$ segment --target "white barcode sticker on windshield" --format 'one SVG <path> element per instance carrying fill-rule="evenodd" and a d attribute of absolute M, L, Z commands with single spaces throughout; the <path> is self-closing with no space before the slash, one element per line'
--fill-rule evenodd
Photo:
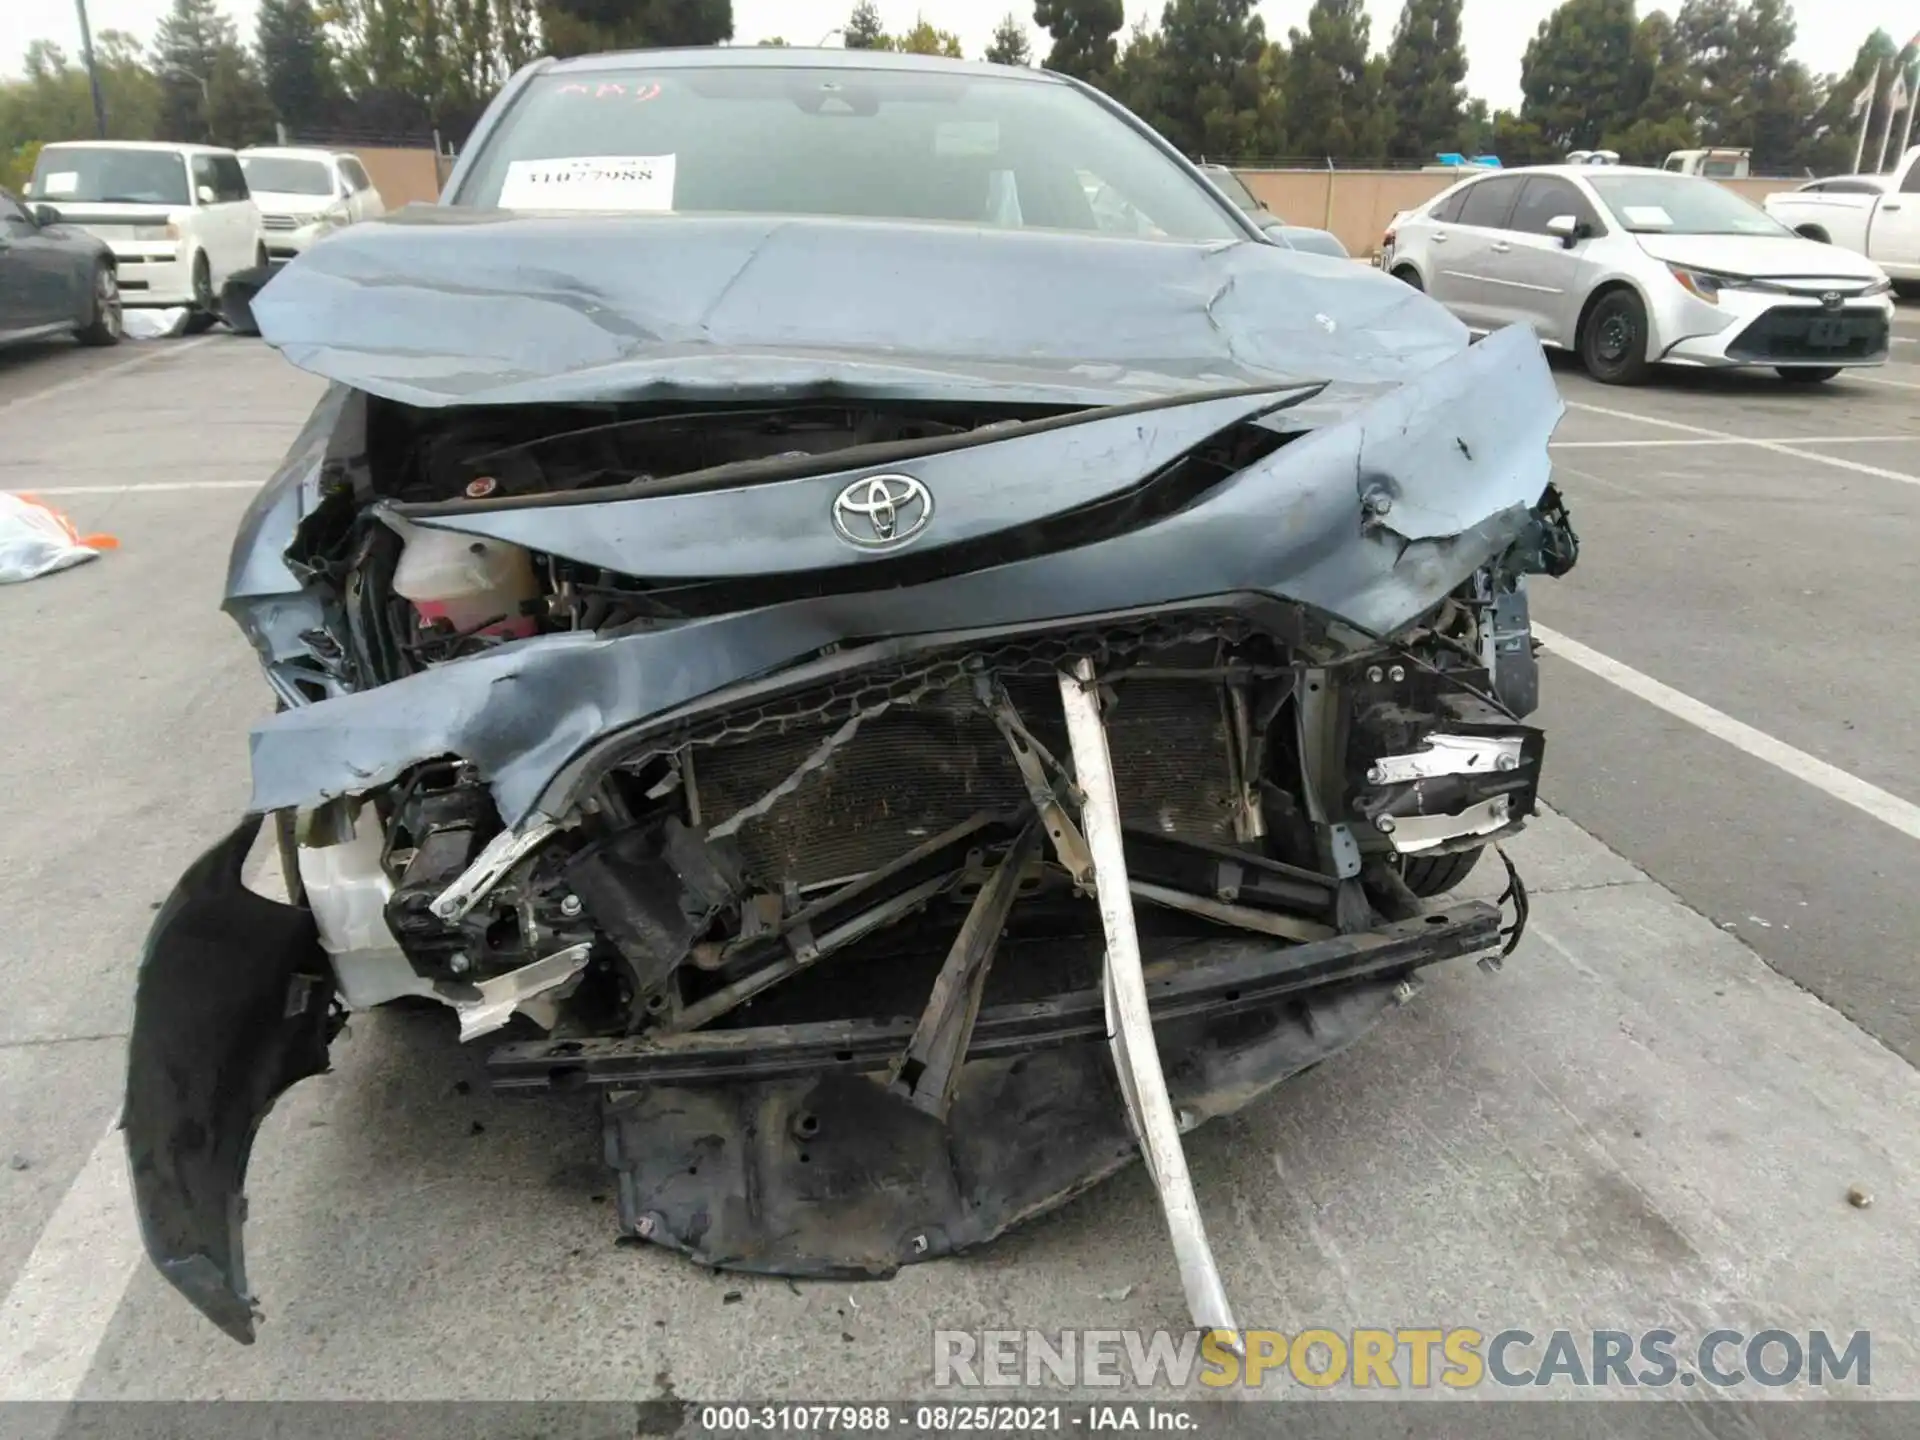
<path fill-rule="evenodd" d="M 48 172 L 42 179 L 42 193 L 52 196 L 64 196 L 71 195 L 78 189 L 78 172 Z"/>
<path fill-rule="evenodd" d="M 658 212 L 672 211 L 677 157 L 671 154 L 660 156 L 606 156 L 517 161 L 509 163 L 498 203 L 504 209 Z"/>
<path fill-rule="evenodd" d="M 1672 218 L 1666 210 L 1659 206 L 1629 206 L 1622 206 L 1622 215 L 1629 226 L 1662 227 L 1670 227 L 1673 223 Z"/>

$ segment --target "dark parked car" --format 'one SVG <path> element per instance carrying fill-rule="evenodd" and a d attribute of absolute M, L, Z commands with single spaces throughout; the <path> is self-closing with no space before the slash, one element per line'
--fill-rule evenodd
<path fill-rule="evenodd" d="M 765 47 L 541 60 L 512 78 L 473 131 L 440 202 L 344 229 L 275 276 L 252 307 L 261 335 L 330 386 L 236 537 L 225 598 L 279 704 L 254 730 L 249 816 L 186 871 L 152 926 L 136 995 L 124 1124 L 146 1247 L 171 1282 L 232 1336 L 255 1334 L 239 1236 L 250 1139 L 276 1094 L 325 1068 L 345 1012 L 404 998 L 447 1006 L 466 1039 L 502 1033 L 487 1062 L 497 1089 L 597 1094 L 623 1230 L 708 1265 L 798 1276 L 876 1276 L 982 1244 L 1148 1152 L 1198 1324 L 1231 1326 L 1178 1137 L 1341 1049 L 1411 996 L 1422 967 L 1468 957 L 1495 969 L 1526 918 L 1517 875 L 1499 902 L 1444 895 L 1534 811 L 1543 757 L 1526 577 L 1565 572 L 1576 548 L 1546 450 L 1562 404 L 1533 332 L 1517 326 L 1479 342 L 1428 297 L 1366 266 L 1276 246 L 1167 142 L 1099 93 L 1060 75 L 902 54 Z M 291 902 L 243 887 L 243 860 L 273 816 Z"/>
<path fill-rule="evenodd" d="M 0 345 L 32 341 L 70 333 L 87 345 L 113 345 L 121 339 L 121 305 L 113 256 L 107 244 L 72 227 L 45 221 L 9 192 L 0 189 Z"/>

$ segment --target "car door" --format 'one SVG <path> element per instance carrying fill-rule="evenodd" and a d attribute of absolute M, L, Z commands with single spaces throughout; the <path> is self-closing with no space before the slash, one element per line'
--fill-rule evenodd
<path fill-rule="evenodd" d="M 237 156 L 231 153 L 217 153 L 210 158 L 217 183 L 218 208 L 230 265 L 230 272 L 253 267 L 264 244 L 259 212 Z"/>
<path fill-rule="evenodd" d="M 1489 282 L 1489 272 L 1499 258 L 1494 247 L 1507 241 L 1505 224 L 1526 178 L 1519 175 L 1498 175 L 1474 182 L 1459 193 L 1454 223 L 1441 227 L 1434 237 L 1436 244 L 1431 293 L 1462 322 L 1479 331 L 1495 328 L 1495 294 Z"/>
<path fill-rule="evenodd" d="M 1869 240 L 1870 258 L 1896 269 L 1903 279 L 1920 278 L 1920 157 L 1909 164 L 1898 192 L 1886 194 L 1873 217 Z"/>
<path fill-rule="evenodd" d="M 1570 345 L 1585 288 L 1582 278 L 1592 237 L 1606 233 L 1596 209 L 1574 184 L 1558 175 L 1528 175 L 1500 237 L 1493 242 L 1486 277 L 1489 315 L 1500 324 L 1525 323 L 1531 325 L 1543 341 L 1558 345 Z M 1572 246 L 1546 227 L 1557 216 L 1571 216 L 1582 229 Z"/>
<path fill-rule="evenodd" d="M 355 187 L 355 220 L 369 220 L 381 217 L 387 212 L 383 199 L 358 157 L 348 156 L 343 159 L 343 165 Z"/>
<path fill-rule="evenodd" d="M 39 225 L 9 194 L 0 193 L 0 334 L 17 334 L 72 321 L 81 311 L 68 274 L 73 265 L 65 246 L 43 234 Z"/>

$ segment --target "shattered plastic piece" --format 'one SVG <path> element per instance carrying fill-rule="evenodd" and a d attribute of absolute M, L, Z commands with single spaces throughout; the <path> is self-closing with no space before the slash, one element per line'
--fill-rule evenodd
<path fill-rule="evenodd" d="M 1848 1203 L 1856 1209 L 1865 1209 L 1870 1207 L 1874 1201 L 1871 1192 L 1858 1185 L 1852 1185 L 1847 1192 Z"/>
<path fill-rule="evenodd" d="M 138 340 L 173 338 L 184 335 L 191 312 L 185 307 L 163 308 L 126 308 L 123 313 L 123 330 L 126 338 Z"/>
<path fill-rule="evenodd" d="M 1128 1299 L 1137 1286 L 1133 1282 L 1115 1290 L 1099 1292 L 1098 1298 L 1105 1302 L 1116 1303 Z"/>
<path fill-rule="evenodd" d="M 66 515 L 28 494 L 0 492 L 0 583 L 22 582 L 81 564 L 119 545 L 114 537 L 102 534 L 81 535 Z"/>

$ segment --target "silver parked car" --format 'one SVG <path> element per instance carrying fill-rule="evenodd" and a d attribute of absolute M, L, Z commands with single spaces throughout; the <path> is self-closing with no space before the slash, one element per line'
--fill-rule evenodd
<path fill-rule="evenodd" d="M 1544 344 L 1576 351 L 1590 374 L 1605 383 L 1636 384 L 1658 363 L 1711 367 L 1772 366 L 1787 380 L 1818 383 L 1847 367 L 1880 365 L 1887 359 L 1893 310 L 1888 275 L 1865 257 L 1800 237 L 1750 203 L 1710 180 L 1633 167 L 1557 165 L 1500 172 L 1458 184 L 1425 205 L 1396 216 L 1383 240 L 1383 264 L 1390 274 L 1428 292 L 1471 328 L 1485 332 L 1520 321 L 1532 325 Z"/>

